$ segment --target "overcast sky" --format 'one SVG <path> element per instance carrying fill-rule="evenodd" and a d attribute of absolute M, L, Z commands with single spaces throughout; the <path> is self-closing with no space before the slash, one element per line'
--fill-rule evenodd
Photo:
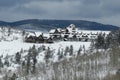
<path fill-rule="evenodd" d="M 26 19 L 62 19 L 69 20 L 67 19 L 78 20 L 87 20 L 94 21 L 102 23 L 115 25 L 120 26 L 120 0 L 0 0 L 0 20 L 5 21 L 9 21 L 9 22 L 21 20 Z"/>

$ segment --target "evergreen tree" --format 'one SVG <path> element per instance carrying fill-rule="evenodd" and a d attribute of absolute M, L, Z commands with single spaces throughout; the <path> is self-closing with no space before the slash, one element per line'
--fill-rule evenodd
<path fill-rule="evenodd" d="M 4 65 L 7 65 L 5 66 L 9 67 L 9 63 L 8 59 L 5 59 Z"/>
<path fill-rule="evenodd" d="M 20 53 L 21 53 L 25 52 L 23 50 L 23 48 L 21 48 Z"/>
<path fill-rule="evenodd" d="M 104 47 L 105 42 L 104 37 L 102 34 L 99 34 L 96 40 L 96 41 L 95 45 L 97 49 L 103 49 Z"/>
<path fill-rule="evenodd" d="M 0 57 L 0 67 L 3 67 L 3 63 Z"/>
<path fill-rule="evenodd" d="M 48 60 L 53 57 L 51 56 L 53 55 L 51 49 L 50 51 L 50 47 L 49 46 L 45 53 L 45 60 Z"/>
<path fill-rule="evenodd" d="M 16 62 L 19 63 L 20 63 L 21 55 L 18 51 L 15 56 Z"/>
<path fill-rule="evenodd" d="M 8 36 L 10 36 L 11 32 L 11 28 L 9 26 L 8 31 Z"/>
<path fill-rule="evenodd" d="M 59 47 L 57 54 L 58 55 L 60 55 L 61 51 L 60 53 L 60 49 Z"/>
<path fill-rule="evenodd" d="M 86 50 L 85 49 L 85 45 L 83 45 L 83 51 L 85 55 Z"/>
<path fill-rule="evenodd" d="M 69 51 L 69 47 L 67 45 L 64 52 L 64 56 L 66 56 Z"/>
<path fill-rule="evenodd" d="M 105 39 L 105 49 L 106 49 L 111 47 L 112 39 L 112 34 L 111 33 L 107 35 Z"/>
<path fill-rule="evenodd" d="M 17 76 L 15 73 L 14 73 L 11 78 L 10 80 L 16 80 Z"/>
<path fill-rule="evenodd" d="M 22 67 L 25 66 L 25 61 L 22 62 Z"/>
<path fill-rule="evenodd" d="M 114 46 L 119 46 L 120 44 L 120 30 L 119 30 L 114 33 L 114 37 L 115 41 L 113 41 L 118 43 Z M 115 43 L 114 42 L 114 44 L 115 44 Z"/>
<path fill-rule="evenodd" d="M 92 40 L 90 46 L 89 50 L 91 51 L 89 52 L 93 52 L 95 46 L 94 41 L 95 40 Z"/>
<path fill-rule="evenodd" d="M 61 50 L 59 57 L 58 55 L 58 60 L 60 60 L 64 57 L 63 54 L 63 48 L 62 51 Z"/>
<path fill-rule="evenodd" d="M 8 53 L 5 58 L 4 65 L 7 65 L 5 66 L 9 67 L 9 62 L 8 58 L 9 60 Z"/>
<path fill-rule="evenodd" d="M 36 46 L 34 45 L 33 44 L 32 49 L 36 49 Z"/>
<path fill-rule="evenodd" d="M 37 64 L 37 59 L 36 58 L 38 54 L 38 50 L 36 49 L 35 45 L 33 45 L 32 50 L 32 56 L 31 56 L 33 60 L 33 64 L 35 67 L 36 62 Z"/>
<path fill-rule="evenodd" d="M 33 58 L 33 64 L 32 68 L 33 68 L 32 72 L 35 73 L 36 68 L 37 58 L 36 58 L 38 53 L 36 48 L 34 48 L 32 53 L 33 55 L 32 60 Z"/>
<path fill-rule="evenodd" d="M 72 56 L 73 54 L 73 45 L 70 45 L 69 55 Z"/>
<path fill-rule="evenodd" d="M 30 66 L 30 60 L 31 52 L 28 52 L 27 59 L 26 70 L 27 74 L 29 74 Z M 29 49 L 29 51 L 30 51 L 30 50 Z"/>
<path fill-rule="evenodd" d="M 32 48 L 30 48 L 28 52 L 27 63 L 27 73 L 29 73 L 30 67 L 31 65 L 32 67 L 32 72 L 34 73 L 36 68 L 37 58 L 36 58 L 38 54 L 38 50 L 37 50 L 35 45 L 33 45 Z M 34 61 L 33 62 L 33 64 L 30 64 L 30 60 Z"/>
<path fill-rule="evenodd" d="M 25 34 L 25 30 L 22 31 L 22 36 L 26 35 Z"/>
<path fill-rule="evenodd" d="M 80 55 L 82 50 L 82 49 L 81 45 L 77 53 L 77 55 Z"/>

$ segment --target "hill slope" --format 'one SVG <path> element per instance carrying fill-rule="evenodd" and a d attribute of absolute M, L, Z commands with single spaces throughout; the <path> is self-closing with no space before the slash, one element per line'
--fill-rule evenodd
<path fill-rule="evenodd" d="M 0 21 L 0 26 L 9 26 L 21 29 L 33 29 L 38 30 L 47 31 L 53 28 L 58 28 L 59 27 L 64 28 L 70 25 L 71 24 L 75 24 L 78 28 L 82 29 L 91 30 L 115 30 L 119 29 L 119 27 L 111 25 L 107 25 L 99 23 L 89 21 L 79 20 L 46 20 L 32 19 L 27 19 L 29 20 L 24 20 L 13 22 L 9 23 L 11 22 L 8 22 Z"/>

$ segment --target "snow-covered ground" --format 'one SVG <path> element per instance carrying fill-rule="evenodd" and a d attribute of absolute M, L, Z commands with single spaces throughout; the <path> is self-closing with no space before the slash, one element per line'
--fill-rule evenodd
<path fill-rule="evenodd" d="M 39 44 L 41 43 L 27 43 L 23 42 L 22 32 L 18 31 L 12 30 L 13 32 L 9 35 L 11 36 L 6 36 L 8 35 L 7 30 L 8 32 L 7 27 L 4 31 L 4 33 L 1 29 L 0 34 L 1 39 L 3 37 L 6 39 L 4 40 L 0 40 L 0 52 L 1 50 L 0 55 L 6 56 L 7 55 L 14 55 L 15 53 L 20 51 L 21 49 L 26 50 L 27 50 L 34 45 L 38 46 L 36 47 L 41 47 L 39 46 L 43 45 L 47 47 L 49 46 L 50 48 L 55 50 L 56 53 L 58 50 L 58 48 L 63 48 L 63 49 L 67 46 L 73 45 L 74 49 L 74 51 L 76 51 L 81 47 L 79 46 L 83 46 L 84 45 L 86 50 L 89 48 L 90 44 L 90 42 L 73 42 L 75 41 L 71 42 L 66 41 L 68 42 L 60 41 L 62 42 L 56 42 L 52 44 L 43 43 Z M 37 30 L 36 35 L 36 36 L 40 34 L 42 32 L 38 32 Z M 47 36 L 50 34 L 45 34 L 45 36 Z"/>
<path fill-rule="evenodd" d="M 42 43 L 41 44 L 37 43 L 27 43 L 23 42 L 22 31 L 13 29 L 12 28 L 10 32 L 9 28 L 0 28 L 0 52 L 1 50 L 0 55 L 6 56 L 7 55 L 13 55 L 21 50 L 21 49 L 26 50 L 27 50 L 34 45 L 37 45 L 35 46 L 40 47 L 42 45 L 46 46 L 44 47 L 49 47 L 54 50 L 55 50 L 55 53 L 57 53 L 58 49 L 61 48 L 65 49 L 66 45 L 67 46 L 73 45 L 74 51 L 74 52 L 78 51 L 79 48 L 84 46 L 86 51 L 87 50 L 88 50 L 90 46 L 90 42 L 73 42 L 75 41 L 71 42 L 67 41 L 67 42 L 62 41 L 60 42 L 56 42 L 52 44 Z M 98 33 L 96 32 L 101 33 L 105 33 L 107 34 L 111 31 L 99 31 L 83 30 L 79 30 L 79 32 L 86 33 L 86 34 L 90 34 L 91 32 L 94 33 Z M 37 31 L 35 32 L 36 36 L 38 36 L 43 32 L 39 32 Z M 43 35 L 48 37 L 49 35 L 48 33 Z M 8 37 L 9 32 L 10 34 Z M 3 38 L 5 39 L 2 39 Z"/>
<path fill-rule="evenodd" d="M 84 45 L 87 51 L 88 47 L 89 49 L 90 43 L 91 42 L 63 42 L 65 41 L 60 42 L 56 42 L 52 44 L 42 43 L 41 44 L 35 43 L 26 43 L 24 42 L 20 39 L 12 41 L 9 42 L 7 41 L 1 41 L 0 44 L 0 52 L 1 50 L 0 55 L 6 56 L 7 55 L 13 55 L 21 50 L 21 49 L 26 50 L 27 50 L 34 45 L 37 45 L 35 46 L 39 47 L 43 45 L 47 47 L 51 47 L 49 48 L 56 50 L 54 51 L 58 51 L 59 48 L 61 48 L 65 49 L 66 45 L 67 46 L 73 45 L 74 51 L 76 51 L 81 47 L 79 46 L 83 46 Z"/>
<path fill-rule="evenodd" d="M 2 62 L 6 62 L 5 61 L 6 56 L 10 56 L 12 57 L 8 57 L 10 58 L 8 59 L 11 66 L 7 67 L 6 68 L 7 71 L 9 71 L 9 70 L 14 72 L 17 68 L 19 65 L 11 62 L 10 59 L 12 59 L 14 60 L 14 58 L 16 54 L 16 53 L 21 51 L 21 49 L 28 51 L 30 47 L 32 47 L 34 45 L 38 48 L 43 45 L 46 47 L 46 50 L 49 46 L 50 48 L 50 49 L 54 50 L 54 56 L 53 61 L 57 61 L 58 59 L 57 54 L 59 49 L 61 49 L 65 50 L 66 46 L 70 47 L 71 45 L 73 46 L 73 50 L 75 51 L 72 51 L 76 54 L 80 47 L 80 46 L 82 47 L 84 46 L 86 50 L 88 50 L 90 45 L 90 42 L 74 42 L 76 41 L 70 42 L 69 41 L 63 42 L 65 41 L 57 42 L 52 43 L 54 44 L 42 43 L 27 43 L 23 41 L 23 37 L 21 32 L 17 33 L 13 33 L 9 36 L 7 36 L 7 34 L 5 31 L 4 33 L 6 33 L 6 35 L 4 35 L 3 32 L 0 32 L 2 38 L 3 36 L 5 39 L 6 40 L 2 39 L 0 41 L 0 56 L 2 56 Z M 44 62 L 45 53 L 43 50 L 37 57 L 38 62 Z M 22 59 L 20 60 L 24 60 L 26 55 L 29 53 L 27 52 L 23 52 L 25 53 L 21 54 Z M 47 34 L 46 34 L 44 35 L 49 35 Z"/>
<path fill-rule="evenodd" d="M 0 55 L 1 57 L 3 54 L 3 58 L 1 59 L 4 59 L 6 56 L 12 56 L 11 59 L 13 59 L 14 58 L 16 53 L 21 51 L 21 49 L 28 51 L 30 47 L 32 47 L 34 44 L 38 49 L 39 47 L 44 45 L 46 48 L 46 50 L 49 46 L 50 48 L 50 49 L 54 50 L 54 54 L 53 61 L 57 61 L 58 56 L 57 54 L 60 48 L 62 51 L 62 48 L 65 52 L 65 48 L 68 46 L 69 48 L 72 44 L 73 48 L 73 54 L 77 54 L 78 51 L 81 46 L 82 48 L 83 49 L 84 46 L 85 51 L 89 50 L 90 48 L 90 46 L 91 42 L 87 42 L 73 41 L 69 42 L 71 41 L 65 41 L 55 42 L 51 44 L 45 43 L 27 43 L 23 41 L 23 39 L 22 32 L 20 31 L 16 31 L 10 34 L 12 35 L 8 36 L 7 37 L 7 33 L 5 32 L 0 31 Z M 45 56 L 45 52 L 43 50 L 42 53 L 41 51 L 37 57 L 38 62 L 43 62 Z M 15 71 L 19 65 L 14 63 L 9 63 L 12 65 L 6 68 L 8 70 Z M 29 52 L 25 52 L 21 54 L 21 58 L 22 58 L 21 60 L 23 61 L 25 57 L 28 53 Z M 102 33 L 106 32 L 104 33 L 109 34 L 109 31 L 93 31 L 93 33 L 102 32 Z M 102 77 L 106 76 L 105 75 L 105 72 L 100 72 L 98 75 Z M 80 31 L 87 34 L 92 32 L 91 31 L 87 31 L 82 30 Z M 104 60 L 106 59 L 103 59 L 103 61 L 98 60 L 100 61 L 98 62 L 102 62 L 99 64 L 103 64 L 105 63 Z M 36 32 L 37 35 L 35 36 L 37 36 L 42 32 Z M 45 36 L 47 36 L 50 34 L 45 34 Z M 84 50 L 82 50 L 82 52 L 80 53 L 84 53 Z M 1 38 L 3 38 L 4 36 L 4 40 L 2 39 Z M 68 55 L 67 57 L 69 57 Z M 3 60 L 1 60 L 3 61 L 5 60 Z"/>

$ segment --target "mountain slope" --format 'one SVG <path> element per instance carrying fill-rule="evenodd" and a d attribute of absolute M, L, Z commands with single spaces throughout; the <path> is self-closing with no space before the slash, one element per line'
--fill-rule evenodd
<path fill-rule="evenodd" d="M 119 29 L 119 27 L 111 25 L 107 25 L 99 23 L 89 21 L 79 20 L 46 20 L 32 19 L 27 19 L 29 20 L 24 20 L 8 23 L 10 22 L 6 22 L 0 21 L 0 26 L 1 26 L 5 25 L 6 27 L 6 25 L 9 26 L 21 29 L 30 29 L 43 30 L 41 31 L 45 30 L 43 31 L 47 30 L 47 31 L 53 28 L 59 28 L 57 27 L 64 28 L 70 25 L 71 24 L 75 24 L 78 28 L 82 29 L 93 30 L 115 30 Z"/>

